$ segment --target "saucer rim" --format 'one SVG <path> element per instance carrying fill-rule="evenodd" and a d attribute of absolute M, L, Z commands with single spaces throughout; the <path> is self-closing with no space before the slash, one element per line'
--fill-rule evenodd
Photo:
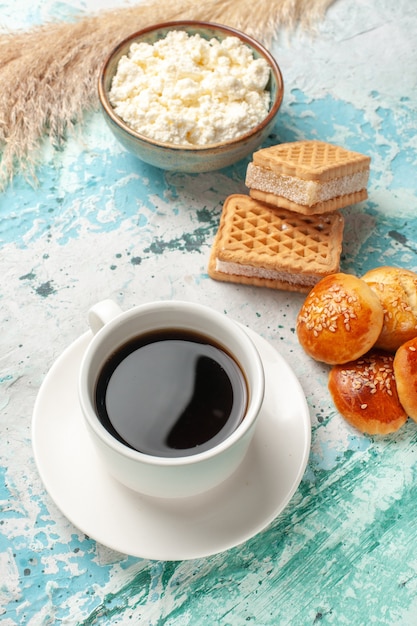
<path fill-rule="evenodd" d="M 171 546 L 170 550 L 160 551 L 156 545 L 141 546 L 141 542 L 127 550 L 124 543 L 103 528 L 99 531 L 86 526 L 85 521 L 79 511 L 68 510 L 65 495 L 55 493 L 52 483 L 51 474 L 47 469 L 48 459 L 43 458 L 41 453 L 42 441 L 46 435 L 42 431 L 42 424 L 46 421 L 45 410 L 51 411 L 49 394 L 60 368 L 72 359 L 81 362 L 82 355 L 92 335 L 89 330 L 72 342 L 56 360 L 48 372 L 41 386 L 35 402 L 32 421 L 32 443 L 36 466 L 43 484 L 49 496 L 60 511 L 75 527 L 89 537 L 111 549 L 140 558 L 159 560 L 183 560 L 206 557 L 235 547 L 250 539 L 268 527 L 272 522 L 286 507 L 300 484 L 308 462 L 311 440 L 311 427 L 309 411 L 305 396 L 300 383 L 285 359 L 268 341 L 254 331 L 241 325 L 257 346 L 263 362 L 268 352 L 285 372 L 298 392 L 298 401 L 302 410 L 297 413 L 298 420 L 299 436 L 297 442 L 300 461 L 285 494 L 275 504 L 272 511 L 261 517 L 257 524 L 240 531 L 233 540 L 220 540 L 209 545 L 202 540 L 200 548 L 189 551 Z M 154 499 L 134 492 L 117 483 L 118 495 L 131 505 L 147 505 L 150 512 L 155 502 L 155 522 L 164 515 L 164 507 L 172 506 L 172 500 Z M 233 489 L 249 478 L 245 473 L 245 459 L 236 472 L 223 484 L 210 491 L 210 495 L 204 494 L 187 498 L 187 505 L 192 510 L 192 503 L 204 508 L 203 500 L 215 497 L 217 490 Z M 110 492 L 115 489 L 115 480 L 100 467 L 101 488 Z M 266 429 L 267 409 L 263 407 L 264 419 L 261 414 L 254 440 L 250 445 L 248 455 L 261 435 L 262 428 Z M 88 438 L 87 430 L 81 427 L 82 421 L 81 411 L 78 412 L 80 434 Z M 73 413 L 72 409 L 65 407 L 69 420 Z M 237 511 L 236 517 L 241 524 L 242 516 Z M 101 462 L 96 458 L 96 465 Z M 75 378 L 77 373 L 71 372 Z M 278 419 L 274 416 L 268 419 Z M 275 494 L 269 493 L 270 498 Z M 268 401 L 265 397 L 264 404 Z"/>

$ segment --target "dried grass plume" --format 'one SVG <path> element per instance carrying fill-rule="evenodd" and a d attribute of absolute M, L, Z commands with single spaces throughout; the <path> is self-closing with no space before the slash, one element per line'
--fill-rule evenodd
<path fill-rule="evenodd" d="M 107 55 L 117 42 L 137 30 L 157 22 L 179 19 L 197 19 L 222 23 L 242 30 L 268 45 L 279 27 L 290 29 L 297 27 L 308 29 L 321 19 L 334 0 L 233 0 L 206 0 L 200 3 L 195 0 L 148 0 L 139 4 L 79 17 L 75 22 L 50 23 L 22 32 L 0 32 L 0 151 L 0 189 L 9 183 L 18 169 L 34 180 L 39 148 L 43 138 L 49 136 L 54 146 L 62 145 L 69 130 L 81 121 L 85 112 L 97 106 L 96 84 L 99 68 Z"/>

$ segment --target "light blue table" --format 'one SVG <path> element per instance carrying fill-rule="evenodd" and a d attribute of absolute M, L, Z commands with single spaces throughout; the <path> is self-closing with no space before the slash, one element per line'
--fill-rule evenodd
<path fill-rule="evenodd" d="M 232 192 L 245 192 L 243 182 L 247 161 L 220 172 L 198 175 L 168 174 L 138 162 L 115 143 L 99 113 L 89 115 L 82 133 L 70 139 L 65 149 L 57 154 L 46 148 L 36 189 L 18 175 L 0 197 L 0 326 L 0 622 L 3 626 L 60 624 L 239 625 L 417 625 L 417 426 L 410 420 L 394 437 L 368 438 L 351 429 L 334 409 L 327 390 L 327 368 L 308 359 L 299 346 L 293 327 L 303 296 L 218 283 L 207 278 L 207 263 L 223 200 Z M 157 561 L 123 555 L 86 537 L 62 515 L 44 489 L 34 461 L 31 438 L 33 406 L 44 377 L 62 352 L 85 332 L 87 308 L 104 297 L 112 297 L 124 308 L 154 299 L 197 300 L 252 328 L 281 353 L 298 377 L 307 398 L 312 424 L 311 454 L 305 474 L 289 505 L 266 529 L 242 545 L 210 557 L 180 561 Z M 341 269 L 359 274 L 376 265 L 393 264 L 417 270 L 417 46 L 417 7 L 414 0 L 363 0 L 357 3 L 337 0 L 313 37 L 302 33 L 279 36 L 272 48 L 283 71 L 286 93 L 271 142 L 317 137 L 371 155 L 372 159 L 368 201 L 345 210 L 346 224 Z M 13 29 L 48 20 L 52 16 L 70 17 L 73 8 L 91 8 L 94 3 L 15 0 L 0 1 L 0 23 Z"/>

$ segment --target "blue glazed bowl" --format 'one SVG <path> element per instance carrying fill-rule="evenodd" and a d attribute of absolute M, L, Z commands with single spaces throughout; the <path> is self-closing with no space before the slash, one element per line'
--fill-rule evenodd
<path fill-rule="evenodd" d="M 133 34 L 118 44 L 106 59 L 100 71 L 98 86 L 99 100 L 106 120 L 111 130 L 124 148 L 145 162 L 165 170 L 177 171 L 193 173 L 217 170 L 237 162 L 255 151 L 263 142 L 271 131 L 283 98 L 284 87 L 281 71 L 273 56 L 259 43 L 252 38 L 232 28 L 207 22 L 189 21 L 174 21 L 149 27 Z M 145 42 L 151 44 L 164 37 L 171 30 L 184 30 L 190 35 L 198 34 L 207 39 L 216 38 L 220 41 L 229 36 L 237 37 L 252 50 L 255 58 L 264 57 L 271 68 L 270 78 L 267 87 L 271 95 L 270 111 L 264 120 L 250 131 L 232 140 L 203 146 L 187 146 L 158 142 L 137 132 L 127 125 L 115 112 L 109 100 L 108 95 L 120 58 L 128 53 L 132 43 Z"/>

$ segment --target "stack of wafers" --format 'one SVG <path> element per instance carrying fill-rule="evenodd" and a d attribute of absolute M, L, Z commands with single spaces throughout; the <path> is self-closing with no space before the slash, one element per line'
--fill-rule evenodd
<path fill-rule="evenodd" d="M 218 280 L 303 292 L 307 292 L 322 278 L 339 270 L 344 223 L 340 209 L 366 199 L 370 160 L 368 156 L 320 141 L 299 141 L 265 148 L 254 153 L 253 160 L 248 166 L 246 180 L 250 195 L 238 194 L 229 196 L 224 204 L 219 226 L 210 257 L 208 272 L 211 277 Z"/>

